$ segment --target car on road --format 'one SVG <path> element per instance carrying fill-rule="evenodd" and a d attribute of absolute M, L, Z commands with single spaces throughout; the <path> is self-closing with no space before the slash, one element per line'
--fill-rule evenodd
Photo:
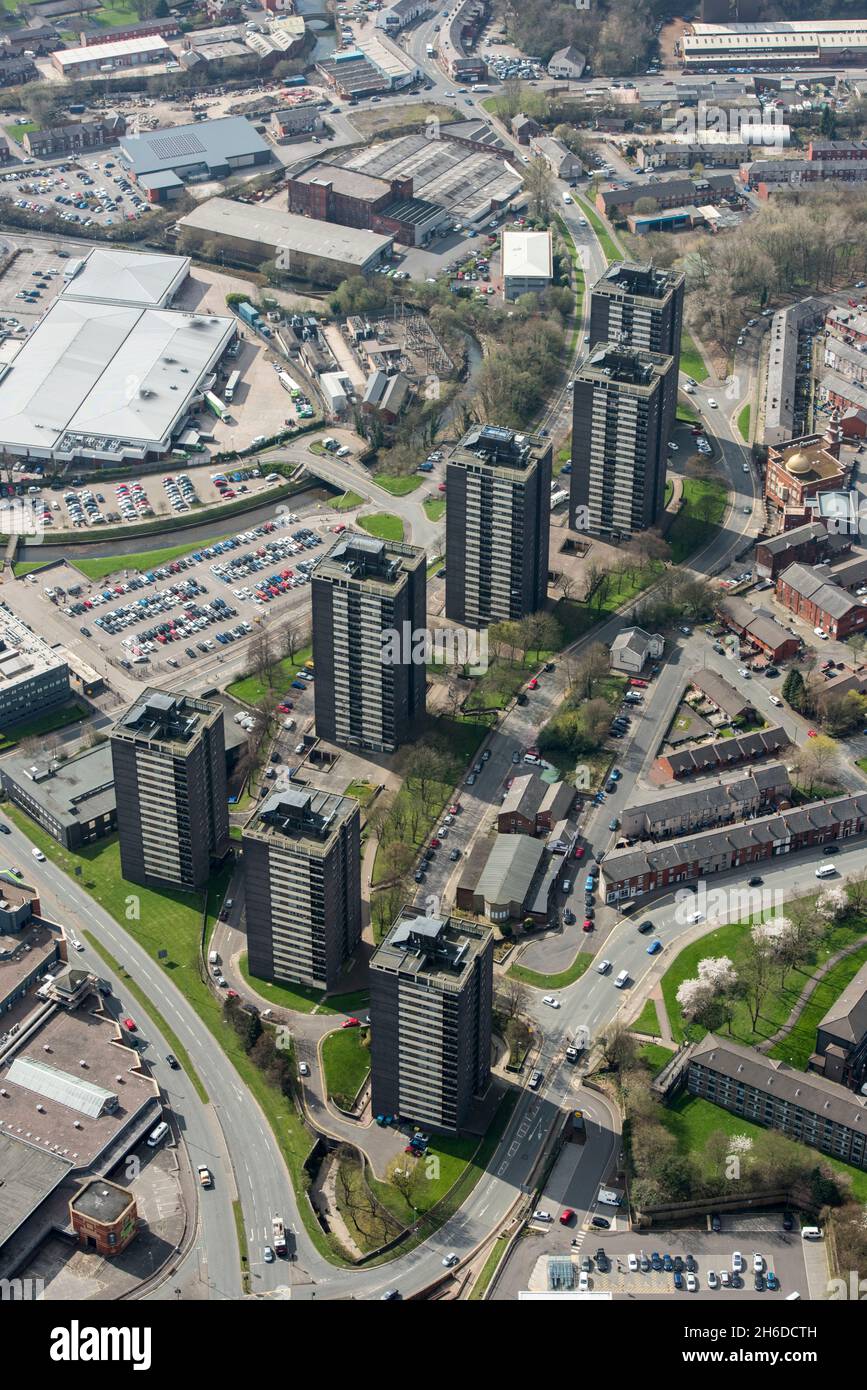
<path fill-rule="evenodd" d="M 700 911 L 696 911 L 687 915 L 685 920 L 687 924 L 694 924 L 702 920 L 704 914 Z"/>
<path fill-rule="evenodd" d="M 717 409 L 718 405 L 717 401 L 713 398 L 708 398 L 707 404 L 710 408 Z"/>
<path fill-rule="evenodd" d="M 647 934 L 654 930 L 654 923 L 649 919 L 638 924 L 637 931 L 641 934 Z"/>
<path fill-rule="evenodd" d="M 553 1214 L 542 1209 L 534 1210 L 533 1219 L 547 1224 L 553 1222 Z"/>
<path fill-rule="evenodd" d="M 571 1224 L 575 1219 L 576 1214 L 574 1210 L 567 1207 L 561 1213 L 559 1218 L 560 1224 L 567 1226 Z"/>
<path fill-rule="evenodd" d="M 123 1025 L 129 1032 L 133 1032 L 137 1031 L 137 1023 L 130 1017 L 128 1017 L 123 1020 Z"/>
<path fill-rule="evenodd" d="M 604 975 L 608 973 L 612 968 L 612 964 L 610 960 L 603 958 L 596 967 L 597 973 Z"/>
<path fill-rule="evenodd" d="M 265 1245 L 263 1252 L 263 1258 L 266 1263 L 272 1263 L 275 1259 L 274 1251 L 270 1245 Z"/>
<path fill-rule="evenodd" d="M 451 1268 L 457 1264 L 459 1260 L 458 1254 L 452 1252 L 442 1258 L 442 1265 L 447 1268 Z"/>
<path fill-rule="evenodd" d="M 573 911 L 568 908 L 564 908 L 563 913 L 563 921 L 566 925 L 570 925 L 574 924 L 576 919 Z"/>
<path fill-rule="evenodd" d="M 784 1212 L 782 1222 L 783 1230 L 789 1232 L 794 1229 L 795 1221 L 793 1213 L 789 1211 Z"/>
<path fill-rule="evenodd" d="M 654 955 L 659 953 L 662 949 L 662 942 L 657 938 L 650 943 L 646 949 L 646 953 L 649 955 Z"/>
<path fill-rule="evenodd" d="M 308 1063 L 302 1061 L 299 1065 L 299 1074 L 303 1077 L 308 1077 L 310 1074 L 310 1068 Z"/>
<path fill-rule="evenodd" d="M 180 1065 L 176 1057 L 171 1053 L 167 1054 L 165 1059 L 172 1070 L 180 1070 Z"/>
<path fill-rule="evenodd" d="M 33 847 L 31 851 L 33 857 L 40 862 L 45 862 L 46 858 L 45 854 L 37 847 Z"/>
<path fill-rule="evenodd" d="M 536 1068 L 531 1074 L 528 1083 L 529 1088 L 533 1090 L 537 1090 L 541 1084 L 542 1078 L 542 1072 Z"/>
<path fill-rule="evenodd" d="M 555 1010 L 560 1008 L 560 1001 L 555 996 L 547 995 L 543 997 L 542 1002 Z"/>
<path fill-rule="evenodd" d="M 613 832 L 617 830 L 619 823 L 617 817 L 612 817 L 608 824 L 609 831 Z"/>
<path fill-rule="evenodd" d="M 11 830 L 8 826 L 4 824 L 0 824 L 0 832 L 7 835 L 11 834 Z"/>
<path fill-rule="evenodd" d="M 356 1017 L 348 1017 L 343 1022 L 341 1026 L 344 1029 L 356 1027 L 360 1027 L 360 1020 Z"/>

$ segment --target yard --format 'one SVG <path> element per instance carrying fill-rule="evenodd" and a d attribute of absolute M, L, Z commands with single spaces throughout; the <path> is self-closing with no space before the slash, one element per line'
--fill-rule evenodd
<path fill-rule="evenodd" d="M 805 1070 L 816 1045 L 816 1030 L 819 1022 L 867 960 L 867 943 L 836 964 L 820 981 L 799 1018 L 787 1036 L 770 1050 L 769 1056 L 782 1060 L 799 1069 Z"/>
<path fill-rule="evenodd" d="M 655 582 L 662 567 L 653 564 L 638 573 L 632 572 L 620 574 L 611 571 L 610 580 L 589 605 L 581 599 L 560 598 L 553 609 L 553 615 L 560 626 L 567 645 L 584 634 L 610 614 Z"/>
<path fill-rule="evenodd" d="M 749 442 L 750 435 L 751 407 L 750 403 L 747 403 L 738 414 L 737 421 L 738 429 L 745 442 Z"/>
<path fill-rule="evenodd" d="M 404 526 L 402 521 L 397 515 L 386 513 L 374 513 L 358 518 L 358 525 L 372 535 L 382 540 L 399 542 L 404 539 Z"/>
<path fill-rule="evenodd" d="M 434 522 L 440 521 L 445 512 L 446 502 L 445 497 L 433 498 L 430 497 L 424 500 L 423 506 L 425 513 L 430 520 Z"/>
<path fill-rule="evenodd" d="M 414 491 L 426 480 L 419 474 L 399 475 L 391 475 L 381 472 L 374 475 L 373 480 L 377 485 L 396 497 L 402 497 L 410 494 Z"/>
<path fill-rule="evenodd" d="M 709 373 L 697 346 L 688 332 L 684 327 L 681 340 L 680 370 L 687 375 L 692 377 L 697 382 L 702 382 L 709 378 Z"/>
<path fill-rule="evenodd" d="M 671 550 L 672 561 L 677 565 L 683 564 L 685 560 L 712 540 L 720 526 L 728 503 L 728 492 L 722 480 L 690 478 L 683 478 L 683 502 L 667 534 Z"/>
<path fill-rule="evenodd" d="M 369 1031 L 360 1027 L 338 1028 L 324 1038 L 321 1045 L 321 1054 L 327 1092 L 342 1109 L 349 1109 L 357 1093 L 362 1086 L 370 1070 L 370 1038 Z"/>
<path fill-rule="evenodd" d="M 287 657 L 275 662 L 270 671 L 270 676 L 266 673 L 250 673 L 229 685 L 226 689 L 227 694 L 244 703 L 254 706 L 271 694 L 285 692 L 289 687 L 298 669 L 311 659 L 312 647 L 308 645 L 302 648 L 291 658 Z"/>
<path fill-rule="evenodd" d="M 363 504 L 364 499 L 358 494 L 352 491 L 348 491 L 335 499 L 331 504 L 336 511 L 349 511 Z"/>

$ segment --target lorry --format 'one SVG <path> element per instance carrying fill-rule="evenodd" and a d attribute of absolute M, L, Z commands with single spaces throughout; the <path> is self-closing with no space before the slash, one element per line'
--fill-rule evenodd
<path fill-rule="evenodd" d="M 226 403 L 231 403 L 240 380 L 240 371 L 234 370 L 230 375 L 225 386 L 224 395 Z"/>
<path fill-rule="evenodd" d="M 272 1222 L 272 1232 L 273 1248 L 278 1255 L 285 1255 L 287 1251 L 287 1246 L 284 1222 L 281 1216 L 274 1216 Z"/>
<path fill-rule="evenodd" d="M 426 45 L 426 56 L 430 58 L 434 56 L 434 46 L 431 42 Z"/>

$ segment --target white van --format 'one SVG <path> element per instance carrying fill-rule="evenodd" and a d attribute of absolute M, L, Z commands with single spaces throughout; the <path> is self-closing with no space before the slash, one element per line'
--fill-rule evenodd
<path fill-rule="evenodd" d="M 169 1133 L 169 1129 L 168 1125 L 165 1121 L 161 1121 L 148 1137 L 147 1142 L 148 1147 L 155 1148 L 160 1145 Z"/>
<path fill-rule="evenodd" d="M 623 989 L 627 985 L 629 978 L 628 971 L 624 970 L 619 973 L 614 982 L 616 988 Z"/>
<path fill-rule="evenodd" d="M 213 949 L 209 954 L 209 964 L 213 966 L 214 965 L 218 965 L 220 961 L 219 953 Z"/>
<path fill-rule="evenodd" d="M 837 871 L 834 865 L 828 864 L 822 864 L 815 869 L 815 877 L 822 879 L 823 878 L 828 878 L 837 874 Z"/>
<path fill-rule="evenodd" d="M 818 1240 L 822 1238 L 822 1233 L 819 1227 L 813 1226 L 804 1226 L 801 1231 L 801 1236 L 802 1240 Z"/>

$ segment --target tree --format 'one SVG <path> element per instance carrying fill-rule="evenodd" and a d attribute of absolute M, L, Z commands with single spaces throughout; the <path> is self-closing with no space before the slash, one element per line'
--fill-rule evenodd
<path fill-rule="evenodd" d="M 795 757 L 799 775 L 805 784 L 807 792 L 811 795 L 817 782 L 837 782 L 836 765 L 838 748 L 834 740 L 823 735 L 819 735 L 813 739 L 808 738 L 803 746 L 797 750 Z"/>
<path fill-rule="evenodd" d="M 506 975 L 499 978 L 495 994 L 495 1006 L 498 1011 L 507 1021 L 511 1021 L 527 1013 L 529 1002 L 529 992 L 526 986 L 516 979 Z"/>
<path fill-rule="evenodd" d="M 400 1194 L 406 1203 L 413 1211 L 417 1211 L 421 1187 L 425 1174 L 423 1161 L 408 1155 L 400 1155 L 389 1164 L 388 1179 L 392 1185 Z"/>
<path fill-rule="evenodd" d="M 525 183 L 530 201 L 530 209 L 533 217 L 541 221 L 549 212 L 554 198 L 554 180 L 546 160 L 541 156 L 535 156 L 524 169 Z"/>
<path fill-rule="evenodd" d="M 748 956 L 741 969 L 741 985 L 751 1020 L 753 1031 L 756 1029 L 763 1004 L 772 986 L 773 955 L 767 944 L 766 938 L 761 936 L 757 939 L 753 938 Z"/>
<path fill-rule="evenodd" d="M 792 667 L 784 680 L 782 688 L 782 696 L 793 709 L 800 710 L 803 699 L 804 683 L 802 674 L 796 667 Z"/>
<path fill-rule="evenodd" d="M 605 1037 L 600 1039 L 601 1049 L 607 1065 L 611 1070 L 620 1071 L 628 1070 L 634 1062 L 637 1051 L 637 1044 L 636 1040 L 628 1028 L 623 1023 L 615 1022 L 608 1029 Z"/>
<path fill-rule="evenodd" d="M 637 199 L 634 205 L 635 214 L 644 215 L 655 213 L 658 209 L 658 202 L 655 198 L 648 196 Z"/>

